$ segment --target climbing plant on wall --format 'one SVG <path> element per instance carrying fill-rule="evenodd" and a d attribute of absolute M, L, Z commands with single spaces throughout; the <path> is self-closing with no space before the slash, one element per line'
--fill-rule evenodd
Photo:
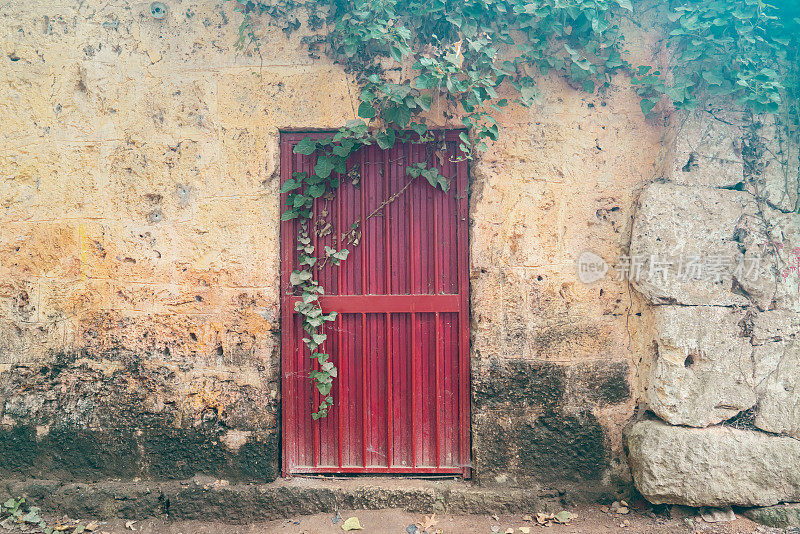
<path fill-rule="evenodd" d="M 335 319 L 335 312 L 324 314 L 318 300 L 324 292 L 316 275 L 323 266 L 346 260 L 348 248 L 315 250 L 311 236 L 317 231 L 312 208 L 315 199 L 331 194 L 339 187 L 339 176 L 347 175 L 347 158 L 364 146 L 375 144 L 386 150 L 400 140 L 431 141 L 428 118 L 462 122 L 466 132 L 461 134 L 460 158 L 473 158 L 501 135 L 497 116 L 510 102 L 498 90 L 523 107 L 535 105 L 538 96 L 537 79 L 554 71 L 577 89 L 592 92 L 610 85 L 612 73 L 627 71 L 641 99 L 644 114 L 694 106 L 705 95 L 723 95 L 733 98 L 752 113 L 781 113 L 787 128 L 797 133 L 798 59 L 798 8 L 773 6 L 762 0 L 694 0 L 669 2 L 665 37 L 673 54 L 669 69 L 648 65 L 632 67 L 626 59 L 625 40 L 618 24 L 623 16 L 630 16 L 638 6 L 628 0 L 233 0 L 242 17 L 238 47 L 259 46 L 259 35 L 277 28 L 291 34 L 305 23 L 309 30 L 303 39 L 313 57 L 323 53 L 342 65 L 360 87 L 358 116 L 328 138 L 302 140 L 294 149 L 298 154 L 317 155 L 312 173 L 297 173 L 281 187 L 287 198 L 282 220 L 298 219 L 299 268 L 292 273 L 290 283 L 303 298 L 297 308 L 308 336 L 303 340 L 318 363 L 311 376 L 323 400 L 314 417 L 324 417 L 333 401 L 329 393 L 337 370 L 324 348 L 324 324 Z M 410 180 L 422 176 L 433 186 L 447 190 L 447 180 L 428 164 L 417 164 L 406 169 Z"/>
<path fill-rule="evenodd" d="M 694 0 L 674 3 L 668 17 L 670 24 L 667 42 L 674 56 L 671 60 L 668 73 L 645 66 L 639 67 L 634 74 L 633 81 L 643 99 L 642 108 L 647 114 L 659 101 L 664 94 L 676 108 L 694 107 L 699 99 L 709 95 L 732 98 L 744 108 L 755 113 L 772 113 L 789 112 L 797 119 L 798 73 L 798 42 L 800 27 L 800 7 L 789 2 L 773 5 L 762 0 Z"/>

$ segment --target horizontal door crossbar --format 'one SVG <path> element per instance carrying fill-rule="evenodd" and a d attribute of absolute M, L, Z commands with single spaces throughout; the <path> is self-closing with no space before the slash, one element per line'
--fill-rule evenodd
<path fill-rule="evenodd" d="M 414 313 L 459 312 L 460 300 L 459 295 L 450 294 L 446 295 L 415 294 L 413 295 L 328 295 L 320 298 L 320 303 L 324 312 L 335 311 L 341 313 Z M 289 302 L 290 308 L 293 312 L 296 303 L 302 301 L 302 297 L 290 297 Z"/>

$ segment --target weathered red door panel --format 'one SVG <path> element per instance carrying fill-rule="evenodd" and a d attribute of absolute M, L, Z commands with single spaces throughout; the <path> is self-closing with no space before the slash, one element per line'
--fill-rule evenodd
<path fill-rule="evenodd" d="M 339 267 L 327 265 L 318 276 L 326 292 L 321 301 L 324 311 L 340 312 L 335 322 L 326 324 L 326 349 L 340 371 L 332 390 L 334 405 L 327 417 L 314 422 L 311 415 L 320 400 L 308 376 L 313 363 L 302 341 L 301 319 L 293 312 L 296 300 L 287 281 L 298 260 L 295 244 L 296 220 L 281 223 L 283 474 L 308 473 L 455 473 L 469 476 L 469 336 L 467 258 L 467 163 L 450 161 L 457 154 L 458 132 L 444 134 L 447 157 L 425 156 L 437 147 L 404 143 L 384 151 L 373 145 L 351 156 L 347 169 L 358 168 L 360 178 L 341 176 L 342 184 L 331 200 L 317 199 L 315 214 L 326 212 L 333 231 L 313 237 L 318 251 L 327 246 L 350 249 L 350 255 Z M 325 136 L 320 133 L 283 133 L 281 139 L 281 181 L 287 180 L 294 171 L 312 172 L 315 157 L 293 154 L 293 148 L 304 136 Z M 406 166 L 427 160 L 452 182 L 448 193 L 433 189 L 422 176 L 408 185 Z M 341 235 L 362 219 L 359 244 L 341 245 Z"/>

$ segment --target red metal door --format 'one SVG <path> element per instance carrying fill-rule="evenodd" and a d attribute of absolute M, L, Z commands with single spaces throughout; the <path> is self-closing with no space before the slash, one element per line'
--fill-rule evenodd
<path fill-rule="evenodd" d="M 313 363 L 302 341 L 301 319 L 294 311 L 296 298 L 287 279 L 297 263 L 295 220 L 281 223 L 283 475 L 302 473 L 448 473 L 469 476 L 469 334 L 467 256 L 467 162 L 453 162 L 459 143 L 457 131 L 444 134 L 445 152 L 441 140 L 434 146 L 399 142 L 387 151 L 372 145 L 352 155 L 348 161 L 349 176 L 341 176 L 342 184 L 331 199 L 318 198 L 313 212 L 331 223 L 331 232 L 313 236 L 317 251 L 342 242 L 342 236 L 357 221 L 361 236 L 357 243 L 337 246 L 350 249 L 350 256 L 337 267 L 328 264 L 317 276 L 326 293 L 321 302 L 324 312 L 339 311 L 336 321 L 326 325 L 326 349 L 340 372 L 332 390 L 334 405 L 326 418 L 314 421 L 311 416 L 320 399 L 308 375 Z M 327 134 L 283 133 L 281 139 L 281 181 L 286 181 L 296 171 L 311 173 L 316 158 L 292 153 L 301 138 Z M 448 193 L 433 189 L 422 176 L 413 181 L 404 171 L 408 165 L 426 160 L 451 181 Z"/>

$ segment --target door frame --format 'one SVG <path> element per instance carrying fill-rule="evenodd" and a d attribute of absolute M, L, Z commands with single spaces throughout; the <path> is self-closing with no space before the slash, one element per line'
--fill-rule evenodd
<path fill-rule="evenodd" d="M 469 195 L 470 185 L 469 166 L 465 164 L 456 166 L 456 181 L 463 184 L 463 192 L 455 191 L 458 217 L 466 222 L 457 226 L 457 255 L 459 264 L 464 266 L 463 276 L 459 274 L 458 281 L 459 300 L 458 305 L 459 322 L 466 321 L 466 326 L 458 328 L 458 353 L 459 455 L 463 465 L 452 469 L 452 474 L 460 474 L 465 479 L 471 477 L 472 464 L 471 437 L 471 374 L 469 248 Z M 289 413 L 291 403 L 283 402 L 293 394 L 283 368 L 285 360 L 283 352 L 294 345 L 291 335 L 294 312 L 292 304 L 297 297 L 288 297 L 283 294 L 292 269 L 293 251 L 292 235 L 283 231 L 284 225 L 279 223 L 280 263 L 280 278 L 279 289 L 281 328 L 280 358 L 281 406 L 280 438 L 281 442 L 281 476 L 290 479 L 293 475 L 286 450 L 284 426 L 291 417 Z M 331 130 L 288 130 L 279 131 L 279 187 L 285 179 L 284 173 L 291 168 L 292 151 L 285 149 L 297 141 L 298 136 L 320 136 L 336 133 Z M 384 474 L 415 475 L 414 468 L 390 467 L 359 467 L 350 469 L 346 467 L 337 469 L 337 473 L 353 472 L 359 474 L 379 473 Z M 444 133 L 445 139 L 458 141 L 458 136 L 464 129 L 438 130 Z M 285 194 L 279 194 L 279 210 L 283 210 Z M 431 474 L 421 469 L 417 474 Z"/>

